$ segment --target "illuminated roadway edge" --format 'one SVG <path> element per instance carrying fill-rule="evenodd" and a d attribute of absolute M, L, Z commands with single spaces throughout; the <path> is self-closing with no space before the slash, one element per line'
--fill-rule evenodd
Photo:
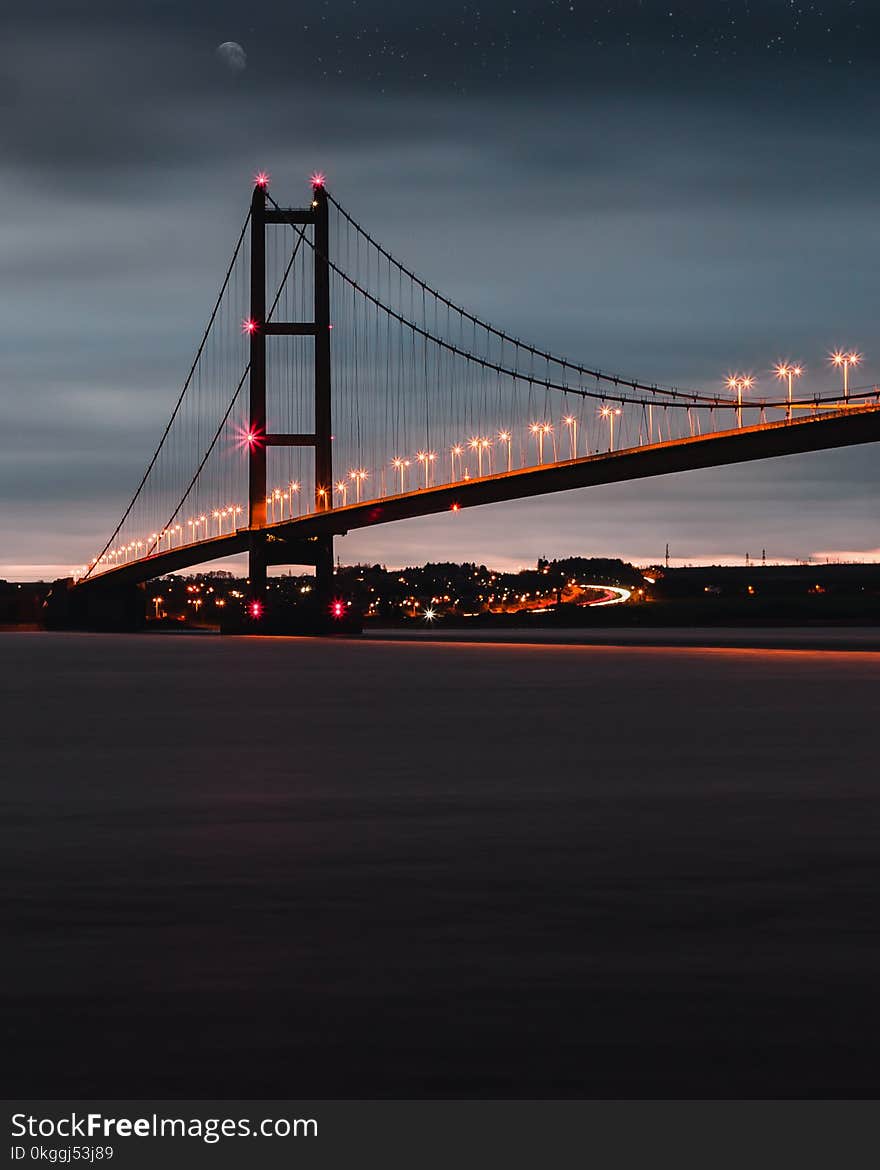
<path fill-rule="evenodd" d="M 507 472 L 338 507 L 291 521 L 282 521 L 255 532 L 245 530 L 183 546 L 111 569 L 72 587 L 77 590 L 138 583 L 210 561 L 247 551 L 253 538 L 265 541 L 269 564 L 309 565 L 316 563 L 309 542 L 319 535 L 344 535 L 350 531 L 443 512 L 557 492 L 724 465 L 880 441 L 880 406 L 852 407 L 822 416 L 758 425 L 589 456 Z"/>

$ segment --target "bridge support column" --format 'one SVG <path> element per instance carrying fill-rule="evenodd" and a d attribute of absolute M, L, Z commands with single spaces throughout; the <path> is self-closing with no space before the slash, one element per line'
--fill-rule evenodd
<path fill-rule="evenodd" d="M 266 408 L 266 351 L 265 228 L 266 196 L 264 187 L 258 183 L 254 189 L 251 206 L 250 320 L 247 324 L 250 336 L 248 480 L 249 484 L 249 526 L 251 533 L 249 557 L 250 601 L 265 605 L 266 585 L 266 559 L 261 531 L 266 525 L 266 493 L 267 471 L 266 436 L 267 429 Z"/>
<path fill-rule="evenodd" d="M 314 315 L 315 322 L 314 383 L 315 455 L 315 510 L 322 511 L 332 507 L 333 497 L 331 374 L 331 327 L 329 240 L 329 207 L 326 192 L 322 182 L 313 181 L 314 243 Z M 334 541 L 332 535 L 321 538 L 316 564 L 316 591 L 320 605 L 328 610 L 332 597 L 333 585 Z"/>

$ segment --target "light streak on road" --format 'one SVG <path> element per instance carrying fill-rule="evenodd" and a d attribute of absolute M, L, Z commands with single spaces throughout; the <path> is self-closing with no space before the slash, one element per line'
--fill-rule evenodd
<path fill-rule="evenodd" d="M 591 586 L 589 587 L 597 590 L 601 589 L 608 593 L 614 594 L 613 597 L 587 604 L 591 607 L 596 607 L 614 605 L 625 603 L 632 595 L 632 590 L 621 587 L 608 585 L 602 586 Z"/>

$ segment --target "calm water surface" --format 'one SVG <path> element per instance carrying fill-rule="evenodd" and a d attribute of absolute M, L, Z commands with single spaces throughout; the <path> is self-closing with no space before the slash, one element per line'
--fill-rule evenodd
<path fill-rule="evenodd" d="M 880 653 L 393 641 L 234 640 L 208 636 L 118 636 L 0 633 L 4 1073 L 6 1096 L 93 1097 L 876 1095 L 880 1089 L 878 1050 L 880 799 L 877 762 Z"/>

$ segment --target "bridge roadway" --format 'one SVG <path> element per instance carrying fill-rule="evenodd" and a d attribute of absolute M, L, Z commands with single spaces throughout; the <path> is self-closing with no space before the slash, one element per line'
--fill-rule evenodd
<path fill-rule="evenodd" d="M 751 426 L 534 466 L 356 503 L 270 525 L 256 533 L 244 529 L 229 535 L 209 538 L 118 566 L 73 587 L 77 590 L 138 583 L 207 562 L 247 551 L 253 538 L 265 540 L 270 565 L 314 565 L 313 542 L 320 535 L 343 535 L 351 531 L 401 520 L 550 493 L 769 458 L 880 441 L 880 405 L 856 406 L 823 414 Z"/>

